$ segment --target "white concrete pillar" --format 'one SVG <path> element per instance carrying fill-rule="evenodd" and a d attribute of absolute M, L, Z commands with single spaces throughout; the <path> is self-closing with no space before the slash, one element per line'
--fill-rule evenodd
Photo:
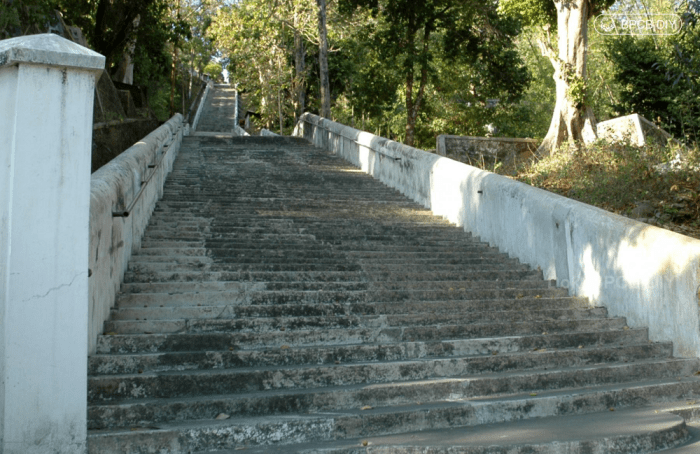
<path fill-rule="evenodd" d="M 53 34 L 42 34 L 0 41 L 0 454 L 86 453 L 89 206 L 93 99 L 96 74 L 105 66 L 103 56 Z"/>

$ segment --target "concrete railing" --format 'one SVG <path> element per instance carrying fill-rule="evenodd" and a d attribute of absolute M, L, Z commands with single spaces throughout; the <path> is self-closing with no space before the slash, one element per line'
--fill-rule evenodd
<path fill-rule="evenodd" d="M 239 125 L 235 124 L 233 129 L 233 133 L 237 136 L 241 137 L 244 136 L 250 136 L 250 134 L 242 128 Z"/>
<path fill-rule="evenodd" d="M 558 285 L 567 287 L 572 295 L 588 297 L 591 305 L 604 305 L 612 316 L 625 316 L 632 327 L 649 327 L 650 338 L 655 341 L 673 341 L 676 356 L 700 357 L 700 241 L 636 221 L 443 157 L 410 147 L 306 113 L 295 128 L 294 135 L 306 138 L 319 147 L 332 151 L 381 181 L 494 246 L 525 263 L 541 269 L 546 279 L 556 279 Z"/>
<path fill-rule="evenodd" d="M 37 34 L 0 41 L 0 374 L 0 451 L 4 454 L 87 453 L 87 381 L 88 331 L 90 164 L 95 84 L 106 62 L 103 56 L 54 34 Z"/>
<path fill-rule="evenodd" d="M 267 129 L 263 128 L 261 130 L 259 135 L 262 136 L 272 137 L 276 137 L 280 136 L 280 135 L 271 131 Z"/>
<path fill-rule="evenodd" d="M 91 272 L 89 283 L 89 308 L 88 349 L 90 353 L 95 353 L 96 341 L 113 306 L 131 256 L 140 246 L 142 237 L 156 203 L 162 195 L 163 186 L 179 150 L 183 134 L 188 130 L 181 114 L 176 114 L 171 119 L 98 170 L 92 175 L 90 189 L 90 229 L 89 268 Z"/>
<path fill-rule="evenodd" d="M 198 108 L 191 125 L 192 130 L 196 131 L 197 126 L 202 112 L 208 95 L 211 90 L 214 86 L 213 82 L 209 81 L 206 86 L 205 90 L 199 102 Z"/>

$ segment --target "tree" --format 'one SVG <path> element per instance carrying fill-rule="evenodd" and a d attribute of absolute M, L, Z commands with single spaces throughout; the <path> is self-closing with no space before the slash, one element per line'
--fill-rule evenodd
<path fill-rule="evenodd" d="M 606 41 L 604 51 L 607 59 L 612 63 L 611 67 L 614 78 L 620 87 L 618 99 L 612 106 L 621 114 L 635 112 L 655 122 L 676 137 L 689 143 L 697 140 L 700 129 L 700 96 L 697 91 L 700 84 L 700 26 L 697 22 L 699 15 L 686 5 L 683 14 L 684 24 L 679 34 L 654 36 L 612 36 Z M 651 4 L 650 10 L 656 12 L 656 8 Z M 661 14 L 668 12 L 662 9 Z"/>
<path fill-rule="evenodd" d="M 319 49 L 320 92 L 321 94 L 321 116 L 331 119 L 330 96 L 330 90 L 328 68 L 328 46 L 326 20 L 326 0 L 317 0 L 318 8 Z"/>
<path fill-rule="evenodd" d="M 285 9 L 284 20 L 279 19 L 280 12 L 270 8 L 271 4 L 269 0 L 245 0 L 222 7 L 216 14 L 209 32 L 223 54 L 228 56 L 230 62 L 228 68 L 230 75 L 250 97 L 249 101 L 259 105 L 258 111 L 267 127 L 271 129 L 273 123 L 277 118 L 282 130 L 292 109 L 291 103 L 287 102 L 289 92 L 294 78 L 293 69 L 289 64 L 294 37 L 293 29 L 288 25 L 293 23 L 293 19 L 287 23 L 287 19 L 292 17 L 294 13 Z M 292 5 L 282 1 L 277 7 L 284 8 Z"/>
<path fill-rule="evenodd" d="M 404 142 L 412 146 L 415 142 L 416 125 L 425 101 L 426 88 L 435 72 L 434 63 L 436 56 L 446 53 L 456 61 L 478 63 L 487 71 L 497 72 L 497 61 L 487 53 L 497 48 L 487 44 L 494 41 L 507 48 L 512 46 L 510 32 L 501 29 L 502 22 L 496 14 L 495 3 L 486 3 L 469 0 L 450 1 L 446 0 L 431 0 L 418 2 L 411 0 L 341 0 L 340 4 L 346 13 L 351 14 L 358 8 L 371 10 L 377 20 L 372 34 L 373 46 L 378 50 L 385 64 L 399 67 L 402 73 L 406 122 Z"/>
<path fill-rule="evenodd" d="M 46 32 L 50 16 L 54 7 L 53 3 L 48 0 L 0 0 L 0 39 L 4 39 L 22 35 Z"/>
<path fill-rule="evenodd" d="M 588 38 L 588 19 L 613 5 L 614 0 L 502 0 L 499 5 L 502 12 L 520 17 L 527 25 L 542 26 L 546 34 L 540 38 L 539 43 L 542 54 L 548 57 L 554 69 L 554 78 L 556 86 L 556 103 L 548 132 L 538 150 L 540 154 L 554 153 L 565 140 L 575 144 L 595 138 L 596 124 L 595 116 L 586 97 L 586 53 Z M 554 50 L 549 33 L 557 30 L 558 51 Z"/>

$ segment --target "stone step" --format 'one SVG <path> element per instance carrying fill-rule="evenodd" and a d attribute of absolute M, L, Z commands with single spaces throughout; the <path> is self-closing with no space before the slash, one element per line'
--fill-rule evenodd
<path fill-rule="evenodd" d="M 377 275 L 383 272 L 391 274 L 412 274 L 441 273 L 454 276 L 461 273 L 463 275 L 473 272 L 485 271 L 496 272 L 503 271 L 514 272 L 531 270 L 529 266 L 512 262 L 505 264 L 501 264 L 485 261 L 481 263 L 461 264 L 394 262 L 387 262 L 379 264 L 371 264 L 348 260 L 340 263 L 318 263 L 318 261 L 310 261 L 299 263 L 286 263 L 280 259 L 272 263 L 258 262 L 241 263 L 227 262 L 225 258 L 217 258 L 220 264 L 231 272 L 240 273 L 275 272 L 281 273 L 288 272 L 306 273 L 323 272 L 336 272 L 359 273 L 365 270 L 369 273 Z M 140 256 L 137 261 L 134 257 L 134 262 L 138 264 L 148 262 L 160 262 L 167 260 L 167 256 L 149 256 L 153 258 L 143 258 L 148 256 Z M 181 258 L 187 256 L 180 256 L 180 262 L 187 262 Z"/>
<path fill-rule="evenodd" d="M 698 359 L 661 358 L 635 359 L 631 362 L 602 363 L 604 358 L 614 356 L 609 350 L 599 355 L 592 354 L 590 360 L 597 363 L 588 364 L 578 355 L 543 356 L 519 354 L 526 357 L 522 362 L 512 361 L 510 357 L 487 356 L 480 360 L 469 357 L 388 362 L 343 364 L 330 366 L 280 366 L 267 368 L 175 371 L 129 375 L 93 376 L 88 378 L 88 401 L 94 404 L 133 399 L 168 398 L 250 393 L 273 390 L 297 390 L 301 393 L 316 394 L 315 387 L 327 391 L 321 402 L 340 395 L 342 388 L 355 385 L 359 396 L 364 391 L 372 395 L 372 402 L 367 395 L 365 402 L 350 406 L 348 401 L 334 402 L 314 411 L 326 411 L 335 408 L 359 408 L 383 399 L 401 401 L 407 398 L 423 402 L 505 395 L 515 393 L 568 388 L 574 386 L 588 386 L 650 379 L 689 377 L 698 371 Z M 555 359 L 549 364 L 546 359 Z M 365 385 L 371 385 L 368 391 Z"/>
<path fill-rule="evenodd" d="M 294 444 L 323 441 L 322 446 L 327 446 L 333 441 L 401 434 L 439 429 L 473 427 L 475 431 L 492 429 L 484 425 L 537 417 L 600 413 L 614 413 L 617 418 L 625 418 L 625 409 L 643 402 L 651 403 L 674 400 L 688 396 L 697 395 L 700 388 L 696 379 L 682 379 L 678 381 L 661 381 L 638 384 L 632 383 L 594 387 L 584 390 L 552 391 L 512 396 L 506 399 L 491 399 L 430 403 L 362 410 L 358 408 L 313 415 L 288 415 L 234 418 L 216 421 L 214 413 L 204 420 L 155 424 L 147 423 L 138 428 L 92 431 L 88 441 L 91 452 L 111 453 L 130 452 L 138 446 L 150 446 L 152 451 L 182 452 L 193 451 L 210 452 L 225 449 L 248 449 L 260 446 L 263 452 L 287 448 L 292 452 L 299 452 Z M 638 430 L 641 426 L 636 423 L 645 420 L 634 417 L 623 421 L 631 421 Z M 363 451 L 349 451 L 354 453 L 367 452 L 363 445 Z M 682 422 L 682 418 L 676 416 L 674 420 Z M 410 434 L 403 439 L 411 439 Z M 678 437 L 681 441 L 685 434 Z"/>
<path fill-rule="evenodd" d="M 622 322 L 616 319 L 577 318 L 567 319 L 534 319 L 527 315 L 517 316 L 512 319 L 505 317 L 496 321 L 486 319 L 479 322 L 475 321 L 468 327 L 459 325 L 434 323 L 418 326 L 356 326 L 348 322 L 348 317 L 339 318 L 339 324 L 332 326 L 310 326 L 304 330 L 292 331 L 285 331 L 292 340 L 292 344 L 296 343 L 295 333 L 300 340 L 317 337 L 311 330 L 324 328 L 331 331 L 324 332 L 324 336 L 336 337 L 357 336 L 356 332 L 346 333 L 350 330 L 363 330 L 363 335 L 372 338 L 377 337 L 382 339 L 405 340 L 405 336 L 422 339 L 434 339 L 439 336 L 464 337 L 493 336 L 493 329 L 503 329 L 507 322 L 519 325 L 512 328 L 517 334 L 534 332 L 541 327 L 543 332 L 561 332 L 568 329 L 573 330 L 592 329 L 607 327 L 612 330 Z M 252 327 L 238 319 L 226 318 L 196 319 L 107 321 L 104 326 L 105 332 L 117 334 L 210 333 L 222 332 L 249 333 L 268 334 L 273 343 L 276 332 L 267 330 L 245 330 L 245 326 Z M 329 319 L 327 323 L 331 325 L 333 320 Z"/>
<path fill-rule="evenodd" d="M 368 274 L 362 272 L 346 273 L 348 279 L 340 283 L 336 281 L 330 283 L 326 280 L 315 281 L 316 276 L 323 277 L 320 273 L 292 272 L 287 273 L 241 272 L 231 270 L 235 265 L 214 262 L 210 259 L 184 256 L 168 259 L 162 258 L 157 262 L 152 255 L 148 260 L 131 263 L 125 277 L 126 282 L 137 281 L 136 277 L 140 276 L 147 281 L 169 281 L 182 274 L 187 281 L 204 280 L 214 276 L 223 280 L 249 281 L 266 284 L 260 289 L 286 289 L 293 290 L 301 287 L 311 290 L 331 289 L 335 287 L 349 289 L 353 285 L 356 289 L 383 288 L 409 289 L 418 288 L 451 288 L 455 290 L 469 288 L 486 287 L 492 284 L 499 286 L 509 283 L 521 287 L 532 287 L 553 286 L 552 281 L 543 281 L 539 271 L 515 269 L 517 270 L 499 269 L 474 271 L 468 270 L 445 272 L 431 270 L 420 273 L 398 273 L 394 271 L 381 271 Z"/>
<path fill-rule="evenodd" d="M 382 282 L 388 285 L 392 283 L 397 285 L 424 282 L 435 282 L 439 286 L 441 282 L 462 282 L 467 283 L 480 280 L 493 281 L 507 280 L 520 281 L 541 279 L 541 272 L 520 266 L 515 270 L 502 269 L 484 270 L 460 270 L 456 269 L 446 270 L 434 270 L 418 272 L 403 272 L 399 269 L 394 268 L 383 271 L 374 271 L 370 276 L 362 271 L 348 272 L 326 271 L 274 272 L 256 271 L 227 271 L 232 280 L 237 280 L 243 282 L 249 281 L 246 285 L 254 283 L 288 283 L 291 290 L 298 284 L 331 283 L 366 282 Z M 190 263 L 204 270 L 214 271 L 219 270 L 229 270 L 229 266 L 225 264 L 214 264 L 193 258 L 178 257 L 168 260 L 139 262 L 132 265 L 134 270 L 142 270 L 146 272 L 175 272 L 181 270 L 186 271 L 191 270 Z M 462 285 L 456 285 L 452 288 L 462 288 Z"/>
<path fill-rule="evenodd" d="M 593 308 L 586 310 L 571 310 L 521 311 L 498 312 L 493 310 L 463 314 L 433 314 L 429 313 L 404 315 L 389 315 L 369 316 L 347 315 L 331 316 L 333 315 L 266 318 L 243 318 L 238 314 L 233 306 L 202 306 L 198 307 L 146 308 L 135 310 L 130 309 L 112 311 L 111 319 L 104 324 L 104 331 L 121 334 L 150 332 L 155 333 L 181 333 L 207 326 L 226 327 L 226 331 L 241 332 L 263 332 L 320 329 L 357 328 L 373 328 L 422 326 L 440 324 L 500 322 L 564 320 L 595 319 L 604 317 L 608 314 L 604 308 Z M 205 320 L 211 321 L 208 325 Z"/>
<path fill-rule="evenodd" d="M 373 271 L 380 267 L 365 267 L 373 272 L 355 274 L 360 281 L 343 283 L 342 290 L 404 290 L 415 291 L 419 289 L 440 289 L 451 292 L 463 292 L 475 289 L 515 289 L 554 288 L 553 282 L 540 279 L 537 272 L 487 270 L 471 273 L 469 280 L 432 280 L 431 272 L 423 273 L 416 281 L 393 280 L 390 272 L 381 273 L 379 278 Z M 198 282 L 217 281 L 221 282 L 238 281 L 241 275 L 237 270 L 239 265 L 205 262 L 200 260 L 180 259 L 180 263 L 146 262 L 132 263 L 124 278 L 125 284 L 153 283 L 179 281 L 184 282 Z M 300 286 L 312 290 L 328 289 L 342 286 L 338 284 L 331 285 L 305 280 L 301 277 L 295 282 L 282 281 L 276 284 L 256 285 L 256 288 L 263 290 L 294 290 Z M 122 292 L 138 291 L 138 287 L 124 286 Z M 127 290 L 135 287 L 137 290 Z"/>
<path fill-rule="evenodd" d="M 681 451 L 687 444 L 688 436 L 700 441 L 700 431 L 696 431 L 680 417 L 667 412 L 659 413 L 649 408 L 639 409 L 634 408 L 579 415 L 561 415 L 481 425 L 477 428 L 438 429 L 422 431 L 418 434 L 403 434 L 367 437 L 338 441 L 328 441 L 295 445 L 274 445 L 274 452 L 281 454 L 364 454 L 370 451 L 374 454 L 415 454 L 419 453 L 442 454 L 491 454 L 496 453 L 521 454 L 555 454 L 626 453 L 655 452 L 661 450 L 665 453 L 696 453 L 700 451 Z M 245 446 L 246 453 L 257 454 L 270 452 L 271 446 Z M 217 454 L 231 454 L 238 451 L 226 450 L 208 453 Z"/>
<path fill-rule="evenodd" d="M 521 265 L 517 260 L 494 254 L 465 254 L 461 256 L 453 256 L 448 258 L 417 256 L 402 256 L 389 253 L 374 257 L 368 258 L 342 254 L 335 254 L 322 251 L 316 251 L 306 254 L 273 255 L 232 253 L 224 249 L 208 249 L 208 254 L 214 261 L 231 265 L 264 264 L 293 264 L 297 265 L 312 264 L 327 264 L 331 265 L 346 264 L 361 265 L 369 269 L 375 269 L 387 265 L 403 265 L 409 263 L 419 266 L 439 266 L 460 265 L 475 267 L 480 265 L 493 267 L 501 265 L 505 267 Z"/>
<path fill-rule="evenodd" d="M 477 249 L 458 252 L 409 252 L 392 250 L 388 251 L 355 251 L 320 245 L 315 245 L 304 248 L 271 249 L 230 248 L 223 246 L 215 246 L 206 240 L 206 246 L 187 248 L 180 247 L 162 248 L 148 248 L 151 256 L 156 251 L 172 256 L 182 250 L 201 249 L 201 256 L 224 257 L 231 259 L 247 259 L 258 256 L 261 260 L 285 258 L 292 256 L 296 259 L 334 260 L 343 260 L 353 259 L 367 263 L 382 263 L 403 260 L 415 261 L 422 263 L 440 262 L 445 263 L 468 263 L 477 259 L 485 259 L 494 260 L 499 263 L 518 262 L 506 255 L 493 250 L 481 250 Z"/>
<path fill-rule="evenodd" d="M 352 195 L 348 195 L 346 187 L 339 188 L 314 195 L 308 193 L 307 187 L 297 191 L 288 187 L 281 188 L 278 194 L 268 193 L 261 195 L 259 191 L 246 192 L 244 187 L 233 187 L 227 182 L 227 190 L 221 189 L 221 183 L 209 194 L 201 192 L 200 186 L 194 194 L 191 190 L 174 191 L 177 199 L 170 198 L 165 201 L 158 202 L 154 212 L 174 215 L 180 212 L 189 213 L 200 211 L 215 211 L 224 215 L 239 214 L 247 218 L 254 216 L 260 219 L 279 216 L 303 222 L 324 219 L 340 222 L 344 219 L 346 225 L 348 215 L 359 215 L 358 222 L 377 216 L 398 220 L 405 224 L 407 219 L 414 217 L 421 222 L 447 226 L 449 221 L 432 216 L 432 211 L 414 203 L 407 203 L 399 195 L 392 192 L 381 194 L 371 191 L 364 193 L 360 190 L 353 190 Z M 389 205 L 385 196 L 394 196 L 398 203 Z M 374 203 L 381 197 L 385 203 L 381 204 Z M 221 223 L 234 222 L 232 217 Z M 328 214 L 328 208 L 337 208 Z M 420 228 L 418 224 L 411 228 Z"/>
<path fill-rule="evenodd" d="M 375 302 L 317 303 L 259 304 L 234 306 L 233 310 L 240 317 L 283 317 L 349 315 L 376 315 L 389 316 L 395 314 L 457 314 L 483 311 L 487 309 L 495 311 L 537 311 L 575 309 L 581 310 L 590 308 L 587 299 L 574 297 L 536 298 L 532 296 L 513 299 L 499 299 L 448 301 L 405 301 L 398 305 L 393 302 Z M 226 306 L 227 301 L 226 296 L 216 292 L 199 292 L 189 294 L 145 293 L 121 295 L 116 310 L 139 310 L 148 311 L 153 308 L 182 308 L 187 311 L 197 307 L 216 306 Z"/>
<path fill-rule="evenodd" d="M 576 380 L 590 384 L 597 384 L 630 380 L 615 370 L 629 361 L 643 360 L 654 370 L 664 368 L 657 365 L 671 355 L 672 346 L 648 345 L 615 350 L 599 349 L 562 351 L 550 355 L 518 354 L 469 358 L 464 365 L 449 364 L 452 369 L 462 371 L 444 378 L 431 377 L 388 383 L 374 381 L 337 385 L 316 384 L 319 388 L 294 389 L 274 386 L 266 372 L 233 375 L 224 372 L 212 374 L 223 381 L 238 381 L 242 375 L 252 382 L 244 391 L 230 391 L 231 387 L 199 382 L 197 386 L 209 388 L 214 387 L 225 392 L 204 392 L 192 395 L 187 393 L 180 397 L 157 396 L 160 400 L 141 395 L 150 391 L 157 392 L 149 381 L 159 381 L 162 386 L 172 387 L 175 382 L 163 373 L 156 380 L 150 380 L 147 372 L 139 374 L 141 381 L 136 385 L 125 376 L 120 377 L 124 386 L 139 386 L 139 396 L 126 395 L 120 400 L 112 402 L 109 391 L 115 384 L 103 380 L 91 381 L 100 394 L 92 397 L 97 403 L 91 407 L 91 428 L 126 427 L 142 423 L 145 416 L 153 423 L 202 419 L 221 413 L 242 416 L 281 415 L 291 413 L 309 414 L 336 411 L 340 409 L 359 409 L 366 405 L 375 408 L 409 405 L 419 402 L 435 402 L 456 401 L 488 396 L 566 388 L 573 376 L 569 367 L 578 372 Z M 376 372 L 367 372 L 367 365 L 359 365 L 353 370 L 345 370 L 347 374 L 362 374 L 368 377 L 374 376 Z M 414 370 L 426 364 L 440 367 L 441 360 L 424 360 L 412 367 L 412 375 L 424 375 Z M 184 407 L 193 400 L 197 401 L 196 407 L 185 415 L 176 410 Z M 282 368 L 279 373 L 282 380 L 289 380 L 289 370 Z M 667 361 L 672 371 L 683 371 L 682 366 Z M 624 372 L 637 373 L 635 367 L 623 367 Z M 392 369 L 384 368 L 383 372 L 396 376 Z M 201 375 L 198 371 L 187 375 Z M 503 375 L 496 380 L 495 373 Z M 659 378 L 669 378 L 662 373 Z"/>
<path fill-rule="evenodd" d="M 647 328 L 629 328 L 624 317 L 609 317 L 605 307 L 596 307 L 543 279 L 543 273 L 511 258 L 332 156 L 298 139 L 207 137 L 187 137 L 138 251 L 132 258 L 115 306 L 89 362 L 89 454 L 152 453 L 257 452 L 455 454 L 462 451 L 483 454 L 554 452 L 565 446 L 572 453 L 638 452 L 637 446 L 648 446 L 650 451 L 679 446 L 687 438 L 688 428 L 679 414 L 693 415 L 692 409 L 651 417 L 650 410 L 634 409 L 647 404 L 656 408 L 681 399 L 700 399 L 699 359 L 673 358 L 671 343 L 650 342 Z M 559 436 L 536 419 L 561 418 L 589 438 Z M 489 447 L 483 440 L 502 432 L 497 441 L 518 433 L 517 419 L 529 425 L 527 437 Z M 625 430 L 612 430 L 617 415 Z M 202 124 L 223 124 L 208 116 Z"/>
<path fill-rule="evenodd" d="M 377 283 L 373 290 L 351 290 L 343 289 L 338 291 L 294 290 L 265 290 L 264 283 L 249 283 L 226 279 L 226 275 L 220 273 L 221 280 L 210 279 L 198 281 L 179 281 L 173 278 L 172 281 L 158 281 L 152 278 L 150 282 L 133 282 L 122 284 L 122 295 L 142 293 L 168 293 L 182 296 L 186 293 L 217 292 L 227 292 L 221 295 L 221 301 L 227 304 L 284 304 L 290 302 L 309 302 L 330 303 L 348 301 L 361 301 L 372 300 L 377 302 L 390 301 L 421 300 L 425 301 L 491 299 L 501 298 L 506 299 L 562 297 L 569 295 L 567 289 L 552 287 L 546 281 L 519 281 L 505 282 L 503 286 L 497 283 L 490 285 L 480 285 L 483 281 L 475 281 L 475 286 L 468 282 L 461 283 L 459 288 L 439 286 L 435 288 L 422 290 L 412 289 L 380 288 Z M 202 278 L 208 275 L 204 272 Z"/>
<path fill-rule="evenodd" d="M 545 335 L 604 330 L 627 330 L 625 318 L 610 318 L 608 319 L 587 319 L 473 324 L 468 326 L 460 325 L 433 325 L 416 327 L 362 328 L 340 328 L 324 330 L 306 330 L 252 333 L 231 332 L 234 322 L 225 320 L 217 321 L 208 320 L 192 321 L 187 327 L 187 332 L 163 333 L 146 332 L 121 335 L 112 332 L 97 338 L 97 353 L 114 353 L 172 351 L 196 351 L 210 349 L 232 348 L 236 350 L 243 349 L 276 348 L 285 349 L 328 344 L 337 345 L 352 345 L 366 343 L 387 343 L 425 341 L 435 341 L 447 339 L 474 339 L 495 337 L 506 332 L 511 336 L 539 334 Z"/>
<path fill-rule="evenodd" d="M 352 272 L 326 271 L 278 272 L 256 271 L 247 271 L 241 272 L 230 272 L 238 276 L 239 286 L 247 286 L 260 283 L 277 282 L 297 283 L 304 282 L 316 283 L 320 282 L 329 283 L 368 282 L 368 276 L 360 271 Z M 439 277 L 453 277 L 453 280 L 459 280 L 461 276 L 471 274 L 467 272 L 462 273 L 439 273 Z M 497 279 L 502 275 L 497 272 L 486 272 L 482 274 L 483 278 L 487 278 L 491 276 Z M 137 265 L 139 266 L 161 266 L 164 262 L 150 262 Z M 186 260 L 180 260 L 176 258 L 172 260 L 176 266 L 182 265 Z M 223 269 L 227 268 L 226 264 L 222 264 Z M 227 283 L 223 284 L 227 286 L 234 284 Z M 399 275 L 398 278 L 403 278 L 403 275 Z M 514 273 L 521 273 L 517 271 Z M 521 272 L 525 274 L 528 272 Z"/>
<path fill-rule="evenodd" d="M 472 356 L 515 353 L 520 352 L 536 352 L 541 355 L 569 349 L 638 347 L 649 343 L 646 329 L 630 329 L 623 332 L 605 330 L 601 331 L 543 334 L 474 339 L 440 340 L 425 342 L 405 342 L 374 344 L 370 343 L 334 346 L 330 345 L 264 350 L 236 350 L 228 346 L 227 339 L 221 336 L 222 344 L 217 346 L 214 342 L 199 342 L 203 337 L 195 337 L 196 348 L 204 348 L 200 351 L 169 351 L 158 353 L 147 351 L 140 353 L 106 354 L 93 355 L 89 361 L 89 374 L 133 374 L 150 371 L 155 372 L 177 370 L 222 369 L 237 367 L 342 364 L 356 362 L 401 361 L 425 358 Z"/>
<path fill-rule="evenodd" d="M 317 326 L 312 317 L 326 318 L 329 322 L 334 317 L 343 316 L 346 320 L 341 323 L 376 323 L 372 320 L 388 323 L 394 320 L 417 320 L 424 321 L 435 320 L 472 322 L 496 317 L 554 319 L 602 316 L 608 315 L 604 307 L 588 307 L 583 305 L 574 309 L 549 305 L 553 298 L 535 298 L 515 303 L 507 300 L 496 300 L 497 305 L 473 304 L 447 310 L 443 304 L 429 302 L 421 307 L 411 306 L 410 310 L 404 310 L 400 307 L 394 307 L 393 311 L 380 312 L 379 308 L 366 304 L 345 303 L 328 305 L 304 304 L 275 305 L 273 310 L 267 305 L 232 305 L 228 304 L 204 305 L 200 303 L 159 305 L 121 304 L 110 312 L 112 321 L 125 320 L 174 320 L 179 318 L 188 319 L 236 318 L 251 317 L 274 318 L 280 321 L 274 324 L 286 326 L 280 322 L 286 318 L 290 319 L 289 324 L 299 325 L 309 323 Z M 370 317 L 362 317 L 371 307 Z"/>
<path fill-rule="evenodd" d="M 220 218 L 238 214 L 246 216 L 270 214 L 276 217 L 287 212 L 286 216 L 297 218 L 312 216 L 325 217 L 324 212 L 335 207 L 334 218 L 342 219 L 352 215 L 359 215 L 358 220 L 367 219 L 372 215 L 389 216 L 393 219 L 402 219 L 406 216 L 414 216 L 421 221 L 433 224 L 446 224 L 444 219 L 431 217 L 432 212 L 414 203 L 405 203 L 406 199 L 393 192 L 378 194 L 374 191 L 364 193 L 353 188 L 352 195 L 348 195 L 346 187 L 306 197 L 300 202 L 301 197 L 288 187 L 284 187 L 279 193 L 242 192 L 242 188 L 230 188 L 229 196 L 221 196 L 221 184 L 216 188 L 217 194 L 196 196 L 178 194 L 177 200 L 170 199 L 158 202 L 155 207 L 155 214 L 168 214 L 175 215 L 179 213 L 190 214 L 203 212 L 218 213 Z M 398 206 L 387 204 L 387 202 L 399 202 Z M 381 197 L 384 203 L 375 203 Z M 228 181 L 225 186 L 231 186 Z M 308 194 L 305 189 L 303 194 Z"/>
<path fill-rule="evenodd" d="M 409 253 L 422 253 L 427 252 L 446 253 L 455 253 L 454 245 L 432 246 L 398 246 L 387 244 L 381 244 L 365 242 L 353 243 L 344 243 L 329 245 L 323 244 L 321 245 L 314 240 L 310 239 L 306 241 L 282 242 L 276 240 L 260 241 L 253 244 L 244 241 L 226 240 L 202 239 L 195 241 L 170 240 L 144 240 L 136 256 L 147 253 L 151 250 L 161 250 L 165 253 L 172 255 L 167 249 L 180 249 L 201 248 L 206 256 L 206 247 L 213 248 L 220 248 L 242 253 L 246 252 L 255 253 L 273 249 L 287 253 L 295 253 L 299 251 L 317 250 L 320 246 L 325 248 L 330 247 L 338 253 L 360 253 L 365 252 L 392 253 L 396 252 Z M 487 244 L 475 242 L 471 243 L 459 247 L 466 252 L 480 250 Z"/>

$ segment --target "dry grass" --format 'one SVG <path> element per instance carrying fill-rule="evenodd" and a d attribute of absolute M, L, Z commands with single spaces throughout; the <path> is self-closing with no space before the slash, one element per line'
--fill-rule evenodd
<path fill-rule="evenodd" d="M 657 166 L 673 159 L 680 150 L 658 146 L 649 146 L 642 148 L 629 145 L 599 142 L 585 149 L 575 150 L 564 149 L 553 157 L 534 159 L 515 168 L 505 169 L 496 165 L 497 172 L 534 186 L 626 216 L 700 239 L 700 151 L 697 147 L 683 150 L 681 163 L 670 170 L 664 171 Z"/>

